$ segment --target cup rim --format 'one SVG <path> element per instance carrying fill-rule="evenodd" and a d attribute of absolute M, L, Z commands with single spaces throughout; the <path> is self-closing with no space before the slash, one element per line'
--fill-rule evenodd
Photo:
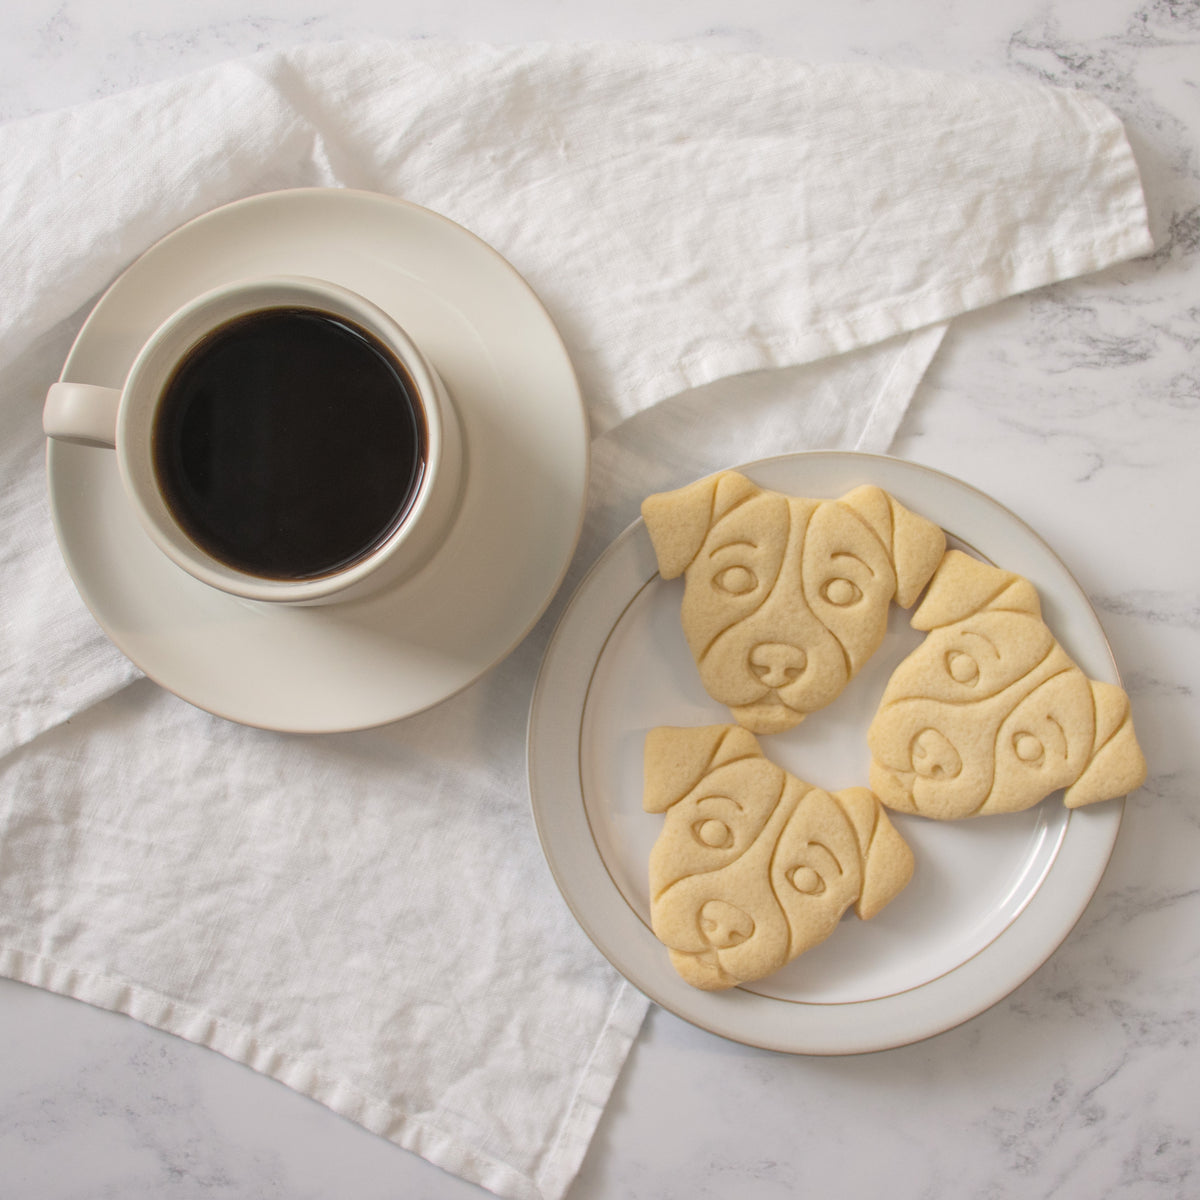
<path fill-rule="evenodd" d="M 389 564 L 403 549 L 431 502 L 443 455 L 444 442 L 441 409 L 446 402 L 444 388 L 434 369 L 398 322 L 373 301 L 339 284 L 304 275 L 271 275 L 234 280 L 198 295 L 166 318 L 143 345 L 127 374 L 118 411 L 115 445 L 118 469 L 143 526 L 158 546 L 173 562 L 201 582 L 245 599 L 299 604 L 322 601 L 359 584 Z M 310 578 L 291 580 L 259 576 L 225 563 L 200 547 L 174 518 L 159 489 L 153 463 L 152 434 L 165 385 L 181 359 L 211 331 L 228 320 L 276 308 L 314 309 L 350 320 L 380 340 L 396 358 L 414 385 L 414 400 L 425 425 L 426 459 L 417 492 L 401 519 L 373 548 L 344 566 Z"/>

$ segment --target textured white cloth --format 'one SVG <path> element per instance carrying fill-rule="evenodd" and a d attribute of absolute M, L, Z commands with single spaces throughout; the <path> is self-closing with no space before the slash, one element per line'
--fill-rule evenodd
<path fill-rule="evenodd" d="M 313 184 L 381 190 L 437 209 L 489 241 L 525 275 L 556 318 L 581 377 L 595 435 L 589 516 L 572 580 L 633 514 L 644 492 L 766 453 L 818 448 L 885 450 L 950 318 L 968 309 L 1151 250 L 1138 174 L 1119 122 L 1090 97 L 1005 80 L 956 78 L 866 66 L 830 67 L 648 47 L 469 47 L 424 43 L 312 47 L 250 59 L 97 103 L 0 127 L 0 590 L 0 972 L 130 1015 L 239 1059 L 458 1174 L 508 1197 L 561 1197 L 574 1175 L 647 1003 L 608 967 L 573 924 L 543 864 L 527 809 L 523 728 L 539 657 L 566 592 L 512 657 L 455 699 L 384 730 L 303 739 L 240 727 L 206 715 L 144 681 L 91 622 L 60 563 L 44 496 L 39 407 L 78 326 L 103 286 L 154 240 L 203 210 L 255 192 Z"/>

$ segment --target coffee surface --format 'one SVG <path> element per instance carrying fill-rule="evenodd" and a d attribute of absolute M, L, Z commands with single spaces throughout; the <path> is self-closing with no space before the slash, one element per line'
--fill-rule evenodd
<path fill-rule="evenodd" d="M 213 332 L 187 354 L 164 389 L 155 428 L 154 457 L 159 484 L 179 524 L 204 551 L 233 567 L 266 578 L 297 580 L 323 576 L 351 564 L 378 546 L 402 521 L 417 494 L 425 467 L 425 421 L 406 371 L 374 337 L 340 317 L 310 310 L 279 308 L 239 316 Z"/>

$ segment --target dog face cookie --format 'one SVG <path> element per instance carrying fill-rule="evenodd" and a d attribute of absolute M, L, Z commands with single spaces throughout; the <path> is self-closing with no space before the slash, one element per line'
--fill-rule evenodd
<path fill-rule="evenodd" d="M 736 725 L 684 729 L 664 727 L 650 731 L 645 744 L 644 810 L 667 815 L 650 857 L 651 912 L 653 933 L 668 947 L 673 965 L 686 982 L 704 990 L 722 990 L 765 976 L 829 936 L 850 904 L 864 920 L 878 912 L 909 882 L 914 857 L 873 794 L 863 787 L 830 793 L 803 782 L 765 759 L 754 735 Z"/>
<path fill-rule="evenodd" d="M 946 540 L 940 528 L 904 508 L 878 487 L 859 487 L 837 500 L 801 499 L 762 489 L 740 474 L 729 470 L 675 491 L 649 496 L 641 507 L 663 578 L 686 577 L 681 614 L 684 632 L 708 695 L 730 707 L 737 722 L 756 733 L 782 732 L 835 699 L 883 640 L 891 600 L 907 607 L 913 604 L 943 555 Z"/>
<path fill-rule="evenodd" d="M 1134 734 L 1127 694 L 1115 685 L 1089 680 L 1061 647 L 1043 621 L 1037 593 L 1027 579 L 980 562 L 958 551 L 948 552 L 911 623 L 929 636 L 900 664 L 890 680 L 867 736 L 872 756 L 870 784 L 883 803 L 896 810 L 942 819 L 1025 810 L 1060 788 L 1069 808 L 1125 794 L 1145 781 L 1146 765 Z"/>

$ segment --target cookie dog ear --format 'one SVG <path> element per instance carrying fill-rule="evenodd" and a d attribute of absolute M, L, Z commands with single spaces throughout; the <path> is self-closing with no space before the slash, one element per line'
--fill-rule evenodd
<path fill-rule="evenodd" d="M 1020 576 L 982 562 L 960 551 L 950 550 L 945 555 L 934 574 L 925 597 L 914 613 L 911 622 L 913 628 L 926 631 L 952 624 L 985 610 L 1020 612 L 1041 618 L 1040 603 L 1035 589 L 1029 581 Z"/>
<path fill-rule="evenodd" d="M 1087 765 L 1078 779 L 1064 791 L 1064 803 L 1070 809 L 1095 802 L 1124 795 L 1140 786 L 1146 780 L 1147 766 L 1133 729 L 1128 695 L 1117 685 L 1089 680 L 1096 711 L 1096 726 L 1092 753 Z"/>
<path fill-rule="evenodd" d="M 873 530 L 889 553 L 897 578 L 896 601 L 901 607 L 908 608 L 913 604 L 941 561 L 945 550 L 945 534 L 940 527 L 912 512 L 897 502 L 883 489 L 870 485 L 864 485 L 842 496 L 840 501 L 852 508 Z"/>
<path fill-rule="evenodd" d="M 660 727 L 649 730 L 645 740 L 643 809 L 647 812 L 664 812 L 685 795 L 707 774 L 716 767 L 741 758 L 762 755 L 759 743 L 749 731 L 732 724 L 688 728 Z"/>
<path fill-rule="evenodd" d="M 892 824 L 877 797 L 867 788 L 851 788 L 832 793 L 847 813 L 855 830 L 863 861 L 863 884 L 854 910 L 861 919 L 870 919 L 885 907 L 910 881 L 914 867 L 914 857 L 911 849 Z"/>
<path fill-rule="evenodd" d="M 655 551 L 661 576 L 666 580 L 681 575 L 695 556 L 713 524 L 734 507 L 761 490 L 739 472 L 725 471 L 673 491 L 653 494 L 642 502 L 641 511 Z"/>

